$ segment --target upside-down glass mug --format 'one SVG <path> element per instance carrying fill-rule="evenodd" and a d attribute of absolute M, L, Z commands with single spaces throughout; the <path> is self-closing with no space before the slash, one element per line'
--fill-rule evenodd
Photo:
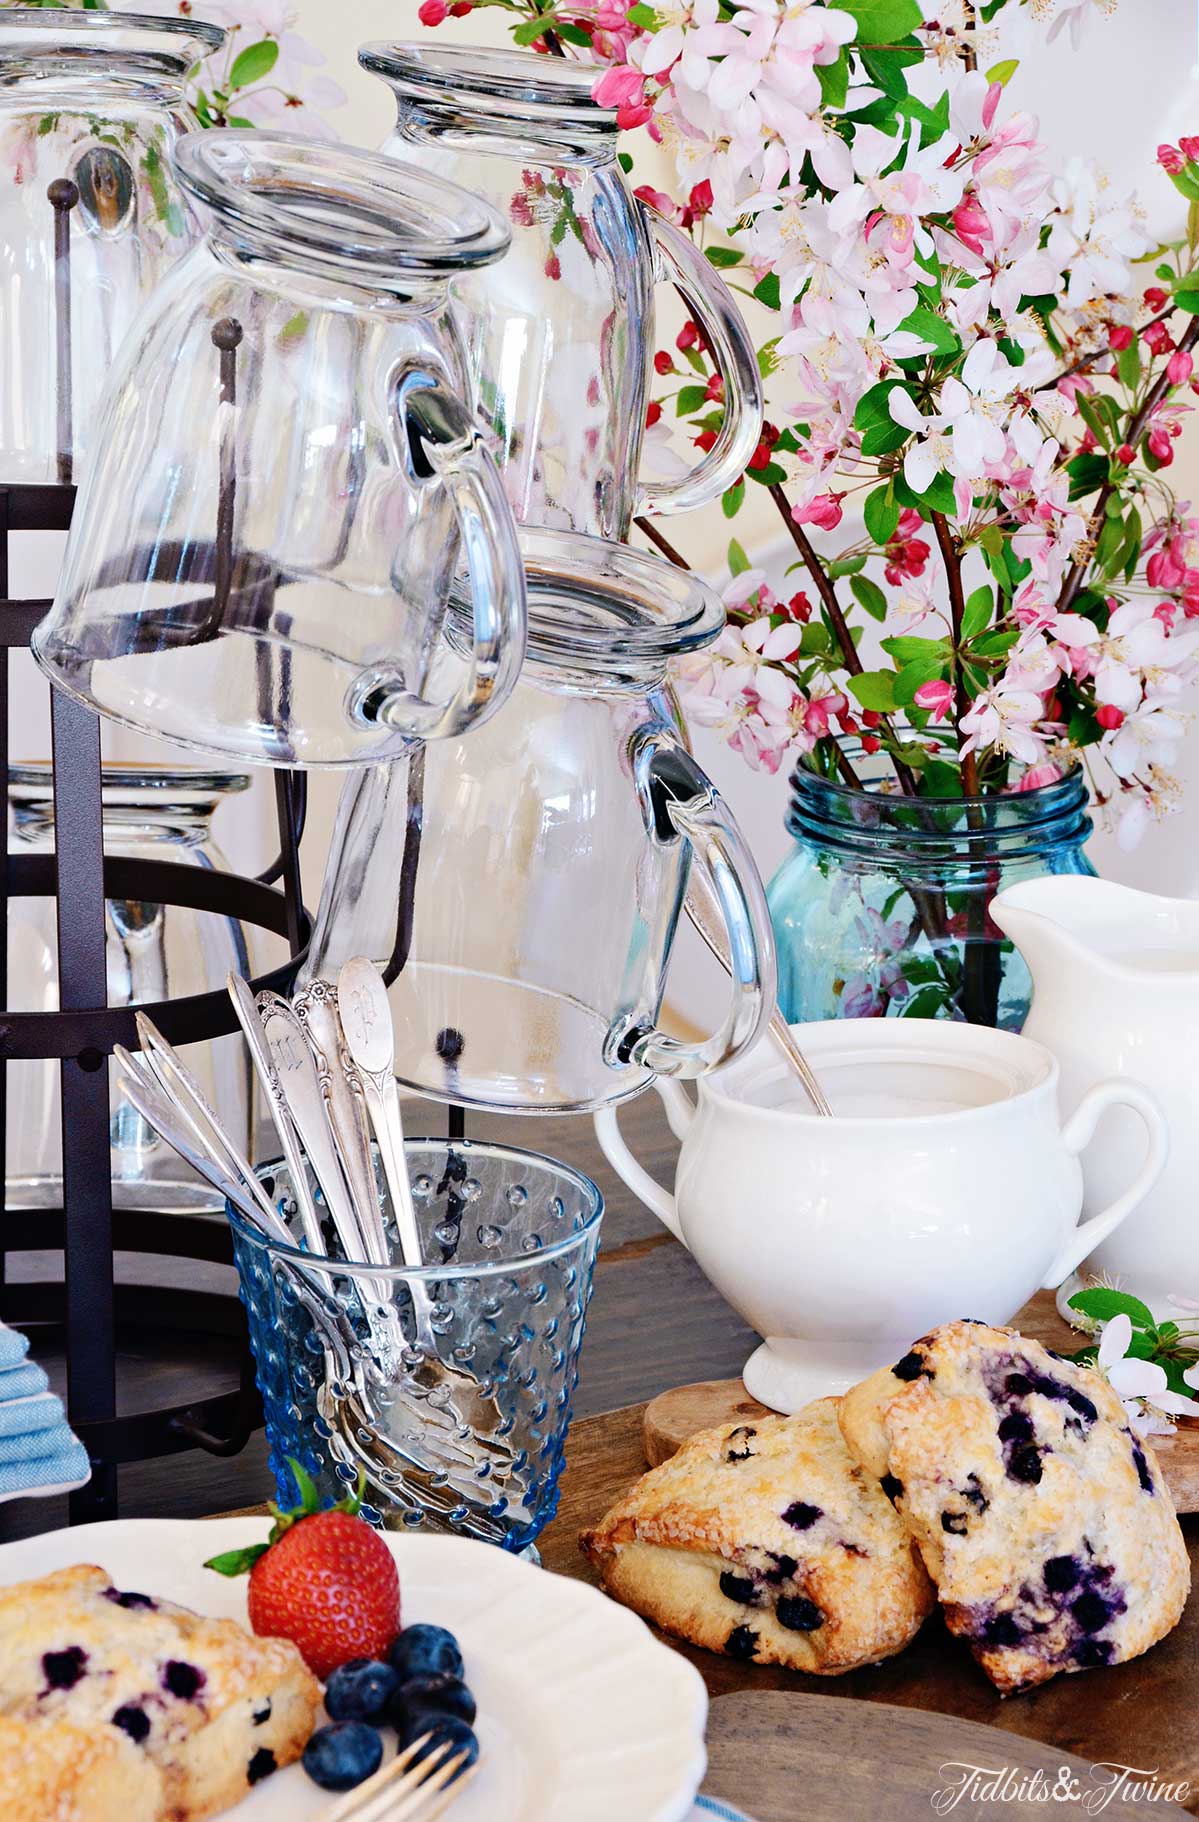
<path fill-rule="evenodd" d="M 0 11 L 0 338 L 6 370 L 0 392 L 0 473 L 7 482 L 71 481 L 89 452 L 93 416 L 117 348 L 142 302 L 200 232 L 171 169 L 170 153 L 179 135 L 195 125 L 183 92 L 188 71 L 225 42 L 222 28 L 196 20 L 94 10 L 26 7 Z"/>
<path fill-rule="evenodd" d="M 592 1109 L 637 1093 L 659 1074 L 696 1077 L 754 1042 L 775 1000 L 774 954 L 762 883 L 731 813 L 682 743 L 665 686 L 668 659 L 712 642 L 724 624 L 721 602 L 698 577 L 623 545 L 528 528 L 521 533 L 530 606 L 528 658 L 508 707 L 467 739 L 437 742 L 395 766 L 366 769 L 344 787 L 308 963 L 310 975 L 330 976 L 350 954 L 371 954 L 390 976 L 399 1080 L 432 1097 L 505 1112 L 548 1113 Z M 657 1024 L 676 926 L 693 863 L 707 876 L 727 925 L 732 964 L 732 999 L 720 1029 L 702 1041 L 664 1035 Z"/>
<path fill-rule="evenodd" d="M 124 346 L 98 421 L 95 452 L 78 502 L 55 604 L 34 635 L 34 654 L 55 683 L 105 716 L 189 747 L 272 766 L 347 765 L 397 756 L 410 740 L 456 735 L 498 708 L 512 686 L 524 654 L 524 583 L 514 521 L 475 414 L 468 367 L 449 305 L 449 279 L 504 254 L 509 234 L 493 209 L 453 186 L 373 155 L 290 136 L 219 130 L 187 136 L 175 150 L 175 171 L 205 221 L 205 237 L 168 276 Z M 443 626 L 450 587 L 461 559 L 471 604 L 467 630 L 450 642 Z"/>
<path fill-rule="evenodd" d="M 359 52 L 362 65 L 388 82 L 398 101 L 397 125 L 382 149 L 391 157 L 454 180 L 491 202 L 512 226 L 512 250 L 500 268 L 482 278 L 466 276 L 455 286 L 455 302 L 469 347 L 481 407 L 491 421 L 510 498 L 519 521 L 623 540 L 636 512 L 679 513 L 710 502 L 737 480 L 758 443 L 762 419 L 761 383 L 752 341 L 726 286 L 690 240 L 632 195 L 617 161 L 616 115 L 592 101 L 596 68 L 516 50 L 372 42 Z M 654 285 L 661 279 L 674 283 L 704 334 L 724 384 L 725 421 L 709 454 L 680 482 L 637 484 L 654 341 Z"/>

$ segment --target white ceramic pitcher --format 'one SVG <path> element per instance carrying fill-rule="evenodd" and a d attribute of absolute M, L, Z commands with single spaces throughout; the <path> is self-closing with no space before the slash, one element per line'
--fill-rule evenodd
<path fill-rule="evenodd" d="M 1001 891 L 990 912 L 997 925 L 1016 942 L 1033 976 L 1034 999 L 1023 1033 L 1045 1045 L 1060 1062 L 1062 1103 L 1068 1108 L 1100 1077 L 1134 1078 L 1152 1091 L 1166 1114 L 1171 1134 L 1170 1160 L 1132 1225 L 1105 1238 L 1083 1265 L 1084 1280 L 1103 1275 L 1143 1298 L 1159 1319 L 1179 1319 L 1175 1299 L 1199 1297 L 1199 902 L 1161 897 L 1090 876 L 1036 878 Z M 1125 1183 L 1145 1155 L 1145 1129 L 1133 1115 L 1119 1109 L 1105 1125 L 1084 1158 L 1085 1210 L 1091 1213 L 1109 1200 L 1114 1186 Z M 1063 1302 L 1078 1286 L 1068 1282 L 1058 1300 Z"/>

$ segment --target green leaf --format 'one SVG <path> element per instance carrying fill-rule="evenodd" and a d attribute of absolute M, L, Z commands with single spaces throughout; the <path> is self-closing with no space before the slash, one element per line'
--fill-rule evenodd
<path fill-rule="evenodd" d="M 801 637 L 800 654 L 806 657 L 825 656 L 832 648 L 832 637 L 827 627 L 820 623 L 811 622 L 803 626 Z"/>
<path fill-rule="evenodd" d="M 940 661 L 918 659 L 903 666 L 896 675 L 894 685 L 895 700 L 899 707 L 908 707 L 913 703 L 917 691 L 924 683 L 941 678 L 945 667 Z"/>
<path fill-rule="evenodd" d="M 727 559 L 729 571 L 732 576 L 736 576 L 745 572 L 751 568 L 750 560 L 739 541 L 735 539 L 730 539 L 728 547 Z"/>
<path fill-rule="evenodd" d="M 1014 646 L 1020 636 L 1018 629 L 1006 629 L 987 633 L 973 641 L 971 654 L 983 658 L 1002 657 Z"/>
<path fill-rule="evenodd" d="M 618 152 L 617 157 L 617 161 L 625 175 L 629 175 L 632 173 L 634 160 L 630 154 L 623 152 Z"/>
<path fill-rule="evenodd" d="M 916 31 L 923 22 L 922 10 L 917 0 L 839 0 L 840 10 L 848 12 L 858 21 L 857 43 L 870 45 L 891 44 Z"/>
<path fill-rule="evenodd" d="M 1175 280 L 1174 302 L 1178 307 L 1191 314 L 1199 315 L 1199 272 L 1190 272 Z"/>
<path fill-rule="evenodd" d="M 724 246 L 716 245 L 705 248 L 705 256 L 712 265 L 720 269 L 726 269 L 734 267 L 742 262 L 743 254 L 735 248 Z"/>
<path fill-rule="evenodd" d="M 897 529 L 901 509 L 896 500 L 893 486 L 888 484 L 875 490 L 867 497 L 864 507 L 864 519 L 867 532 L 874 542 L 881 547 L 885 547 Z"/>
<path fill-rule="evenodd" d="M 743 502 L 745 495 L 745 482 L 740 480 L 722 495 L 722 511 L 725 517 L 729 519 L 735 517 Z"/>
<path fill-rule="evenodd" d="M 952 653 L 948 640 L 927 638 L 914 635 L 897 635 L 882 641 L 882 648 L 901 667 L 915 661 L 935 662 L 940 665 L 947 664 Z"/>
<path fill-rule="evenodd" d="M 652 7 L 637 0 L 637 3 L 627 8 L 626 17 L 631 24 L 640 29 L 652 32 L 658 29 L 659 22 L 658 15 Z"/>
<path fill-rule="evenodd" d="M 590 49 L 592 42 L 592 34 L 567 21 L 559 19 L 554 28 L 559 38 L 566 42 L 582 48 Z"/>
<path fill-rule="evenodd" d="M 747 468 L 746 473 L 746 478 L 764 486 L 781 485 L 788 479 L 786 471 L 780 464 L 771 462 L 760 468 Z"/>
<path fill-rule="evenodd" d="M 861 575 L 854 575 L 851 579 L 850 587 L 855 598 L 867 613 L 880 623 L 886 620 L 888 609 L 887 600 L 881 588 L 871 580 Z"/>
<path fill-rule="evenodd" d="M 777 273 L 770 272 L 754 287 L 752 294 L 757 300 L 768 308 L 775 310 L 780 309 L 780 285 Z"/>
<path fill-rule="evenodd" d="M 1069 1300 L 1069 1306 L 1093 1320 L 1108 1321 L 1117 1314 L 1127 1314 L 1135 1327 L 1147 1330 L 1155 1330 L 1154 1319 L 1150 1310 L 1143 1302 L 1131 1294 L 1105 1287 L 1096 1287 L 1075 1294 Z"/>
<path fill-rule="evenodd" d="M 534 16 L 513 28 L 511 34 L 514 42 L 522 46 L 529 46 L 541 39 L 547 30 L 553 29 L 554 21 L 543 16 Z"/>
<path fill-rule="evenodd" d="M 1199 175 L 1193 165 L 1189 164 L 1182 172 L 1168 174 L 1175 188 L 1189 201 L 1199 200 Z"/>
<path fill-rule="evenodd" d="M 847 688 L 864 709 L 882 713 L 892 713 L 897 706 L 894 691 L 894 672 L 882 670 L 861 673 L 848 679 Z"/>
<path fill-rule="evenodd" d="M 920 786 L 921 794 L 927 797 L 945 799 L 963 797 L 963 791 L 960 768 L 946 761 L 934 759 L 929 761 L 922 776 Z"/>
<path fill-rule="evenodd" d="M 820 84 L 822 100 L 825 107 L 836 112 L 844 108 L 848 96 L 849 58 L 843 47 L 838 57 L 831 63 L 816 66 L 816 74 Z"/>
<path fill-rule="evenodd" d="M 279 57 L 279 45 L 274 39 L 262 39 L 248 46 L 235 58 L 229 74 L 229 86 L 231 90 L 241 89 L 265 77 L 274 67 Z"/>
<path fill-rule="evenodd" d="M 924 305 L 919 305 L 898 326 L 901 331 L 907 331 L 917 335 L 930 344 L 936 353 L 944 355 L 955 355 L 961 351 L 961 342 L 946 320 Z"/>
<path fill-rule="evenodd" d="M 711 402 L 708 397 L 706 386 L 694 385 L 681 387 L 676 399 L 676 413 L 678 417 L 690 416 Z"/>
<path fill-rule="evenodd" d="M 998 83 L 1005 87 L 1019 66 L 1019 59 L 1007 59 L 993 65 L 986 73 L 986 79 L 989 84 Z"/>
<path fill-rule="evenodd" d="M 899 381 L 885 380 L 871 387 L 859 401 L 854 414 L 854 427 L 862 432 L 862 453 L 867 456 L 877 456 L 899 449 L 908 439 L 910 432 L 892 418 L 889 407 L 890 396 L 900 385 Z"/>
<path fill-rule="evenodd" d="M 917 494 L 908 485 L 901 474 L 896 474 L 892 479 L 896 497 L 901 505 L 924 511 L 926 518 L 931 512 L 954 513 L 956 505 L 952 476 L 942 470 L 922 494 Z"/>
<path fill-rule="evenodd" d="M 266 1552 L 269 1547 L 265 1542 L 221 1553 L 206 1561 L 203 1566 L 227 1577 L 234 1577 L 249 1573 L 253 1566 Z"/>
<path fill-rule="evenodd" d="M 1074 402 L 1079 414 L 1098 441 L 1106 448 L 1111 448 L 1111 433 L 1108 425 L 1093 401 L 1080 391 L 1075 396 Z"/>
<path fill-rule="evenodd" d="M 866 554 L 858 554 L 831 560 L 827 565 L 827 572 L 830 578 L 835 580 L 847 576 L 854 576 L 863 569 L 867 561 Z"/>
<path fill-rule="evenodd" d="M 1096 452 L 1078 454 L 1066 465 L 1071 481 L 1069 497 L 1072 501 L 1081 498 L 1103 486 L 1108 479 L 1109 465 L 1107 457 Z"/>
<path fill-rule="evenodd" d="M 949 1010 L 949 1000 L 946 988 L 942 985 L 924 985 L 906 999 L 898 1002 L 901 1018 L 937 1019 Z"/>
<path fill-rule="evenodd" d="M 1127 348 L 1117 351 L 1117 371 L 1121 382 L 1129 391 L 1135 391 L 1141 379 L 1142 367 L 1138 338 L 1134 336 L 1132 343 Z"/>
<path fill-rule="evenodd" d="M 893 43 L 873 48 L 860 47 L 859 54 L 864 68 L 873 81 L 894 104 L 906 99 L 908 91 L 904 68 L 923 62 L 924 53 L 918 45 Z"/>
<path fill-rule="evenodd" d="M 985 585 L 973 591 L 965 605 L 961 629 L 962 639 L 971 640 L 988 626 L 993 615 L 994 601 L 991 589 Z"/>

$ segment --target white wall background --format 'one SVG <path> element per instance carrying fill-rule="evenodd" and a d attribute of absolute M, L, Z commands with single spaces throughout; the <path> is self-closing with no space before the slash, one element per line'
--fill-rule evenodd
<path fill-rule="evenodd" d="M 1082 48 L 1075 52 L 1066 33 L 1051 46 L 1025 9 L 1014 10 L 1000 31 L 994 55 L 1024 58 L 1009 94 L 1036 114 L 1055 157 L 1097 157 L 1120 189 L 1138 187 L 1154 228 L 1163 234 L 1177 229 L 1179 200 L 1153 163 L 1157 143 L 1199 131 L 1199 28 L 1195 0 L 1121 0 L 1115 18 L 1090 20 Z M 329 118 L 343 139 L 370 146 L 380 144 L 393 118 L 390 98 L 382 83 L 357 68 L 356 46 L 371 38 L 423 37 L 415 0 L 350 0 L 336 7 L 325 0 L 299 0 L 299 29 L 325 53 L 330 71 L 348 92 L 348 104 Z M 1149 832 L 1136 856 L 1121 855 L 1109 837 L 1097 834 L 1091 851 L 1099 870 L 1162 891 L 1199 897 L 1199 729 L 1192 728 L 1181 770 L 1191 787 L 1181 812 Z M 785 852 L 786 779 L 757 776 L 711 736 L 699 736 L 696 749 L 743 822 L 767 878 Z M 236 865 L 258 866 L 271 844 L 273 801 L 262 778 L 251 795 L 221 815 L 221 836 Z M 307 897 L 314 902 L 339 786 L 335 776 L 312 775 L 313 809 L 305 849 Z M 15 687 L 13 756 L 36 756 L 49 750 L 44 694 L 29 663 L 29 688 Z M 674 522 L 669 534 L 710 576 L 720 576 L 727 526 L 710 512 Z M 56 564 L 55 541 L 27 535 L 14 575 L 14 592 L 50 592 Z M 776 519 L 760 503 L 756 516 L 742 512 L 735 531 L 767 563 L 785 564 L 791 553 L 775 536 Z M 688 1013 L 704 1018 L 711 984 L 697 953 L 685 950 L 671 996 Z M 504 12 L 485 9 L 440 28 L 441 36 L 458 44 L 505 41 Z M 1199 424 L 1174 471 L 1179 491 L 1199 498 Z M 105 729 L 106 750 L 115 758 L 147 754 L 169 760 L 172 751 Z M 667 173 L 647 160 L 644 177 L 661 182 Z"/>

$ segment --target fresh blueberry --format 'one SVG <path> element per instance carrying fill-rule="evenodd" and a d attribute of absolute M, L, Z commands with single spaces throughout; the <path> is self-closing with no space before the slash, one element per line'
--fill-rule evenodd
<path fill-rule="evenodd" d="M 87 1654 L 80 1646 L 71 1646 L 62 1650 L 45 1653 L 42 1658 L 42 1667 L 48 1689 L 65 1691 L 74 1687 L 85 1673 Z"/>
<path fill-rule="evenodd" d="M 913 1349 L 891 1368 L 893 1375 L 903 1381 L 913 1381 L 922 1375 L 933 1377 L 931 1370 L 926 1367 L 924 1356 L 919 1352 Z"/>
<path fill-rule="evenodd" d="M 389 1701 L 399 1687 L 399 1675 L 392 1665 L 365 1658 L 355 1658 L 337 1667 L 329 1677 L 325 1692 L 325 1706 L 330 1719 L 335 1721 L 348 1720 L 372 1721 L 381 1717 Z"/>
<path fill-rule="evenodd" d="M 161 1676 L 163 1687 L 172 1695 L 181 1700 L 193 1701 L 206 1682 L 205 1673 L 189 1663 L 172 1659 L 164 1667 Z"/>
<path fill-rule="evenodd" d="M 111 1724 L 125 1732 L 135 1744 L 139 1744 L 147 1738 L 151 1729 L 150 1720 L 142 1706 L 127 1704 L 118 1708 L 111 1717 Z"/>
<path fill-rule="evenodd" d="M 477 1737 L 469 1724 L 455 1715 L 416 1714 L 407 1732 L 400 1735 L 401 1748 L 411 1746 L 424 1735 L 429 1736 L 414 1757 L 413 1763 L 417 1763 L 435 1752 L 440 1753 L 440 1763 L 448 1763 L 461 1753 L 466 1753 L 464 1762 L 455 1773 L 455 1778 L 461 1775 L 479 1758 L 479 1746 Z"/>
<path fill-rule="evenodd" d="M 258 1748 L 248 1762 L 246 1775 L 248 1784 L 252 1787 L 275 1772 L 278 1768 L 275 1754 L 268 1748 Z"/>
<path fill-rule="evenodd" d="M 1044 1568 L 1044 1582 L 1047 1591 L 1051 1593 L 1066 1593 L 1076 1585 L 1080 1577 L 1081 1569 L 1076 1559 L 1070 1556 L 1059 1556 L 1046 1561 Z"/>
<path fill-rule="evenodd" d="M 756 1589 L 752 1578 L 737 1575 L 731 1571 L 725 1571 L 720 1575 L 719 1582 L 720 1592 L 730 1601 L 738 1604 L 751 1605 L 756 1602 Z"/>
<path fill-rule="evenodd" d="M 388 1718 L 399 1732 L 410 1731 L 409 1724 L 413 1716 L 427 1716 L 430 1722 L 435 1718 L 453 1716 L 468 1724 L 474 1723 L 477 1711 L 475 1700 L 467 1685 L 459 1678 L 445 1673 L 430 1673 L 409 1679 L 399 1687 L 388 1708 Z"/>
<path fill-rule="evenodd" d="M 780 1598 L 776 1607 L 776 1617 L 780 1626 L 788 1630 L 806 1632 L 818 1630 L 824 1623 L 825 1615 L 815 1602 L 804 1596 L 786 1596 Z"/>
<path fill-rule="evenodd" d="M 880 1489 L 893 1505 L 898 1497 L 902 1495 L 904 1490 L 902 1481 L 888 1472 L 880 1478 Z"/>
<path fill-rule="evenodd" d="M 782 1522 L 799 1531 L 810 1529 L 822 1515 L 822 1508 L 803 1501 L 795 1501 L 781 1514 Z"/>
<path fill-rule="evenodd" d="M 735 1658 L 752 1661 L 758 1645 L 758 1635 L 749 1626 L 739 1625 L 731 1631 L 725 1643 L 725 1653 Z"/>
<path fill-rule="evenodd" d="M 404 1682 L 415 1676 L 438 1672 L 461 1678 L 464 1668 L 462 1656 L 456 1638 L 448 1630 L 431 1624 L 415 1624 L 404 1629 L 393 1644 L 388 1655 L 391 1666 L 397 1673 L 400 1681 Z"/>
<path fill-rule="evenodd" d="M 310 1778 L 324 1790 L 343 1791 L 354 1788 L 377 1770 L 382 1760 L 383 1746 L 379 1733 L 365 1722 L 353 1720 L 330 1723 L 313 1733 L 303 1751 L 303 1764 Z"/>

